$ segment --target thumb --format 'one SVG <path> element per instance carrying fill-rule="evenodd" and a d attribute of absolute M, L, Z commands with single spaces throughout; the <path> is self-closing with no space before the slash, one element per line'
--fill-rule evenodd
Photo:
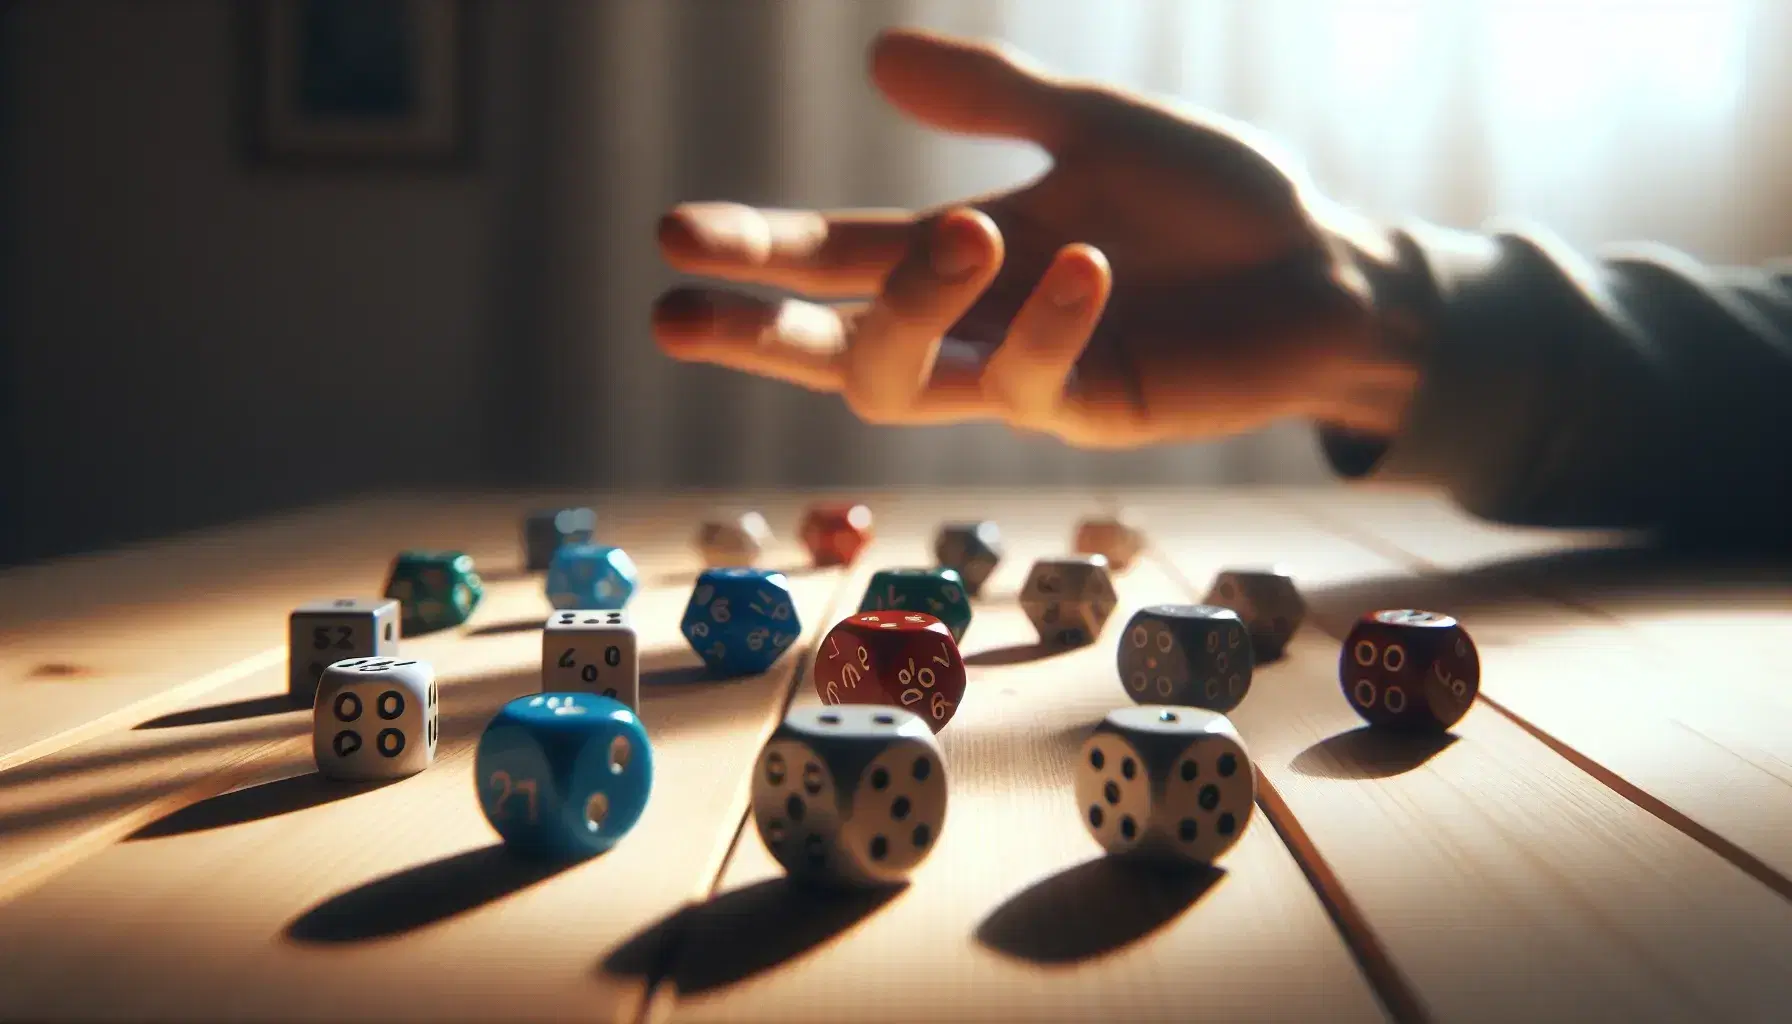
<path fill-rule="evenodd" d="M 889 102 L 917 121 L 945 131 L 1030 141 L 1052 151 L 1068 140 L 1068 106 L 1062 86 L 1023 57 L 997 45 L 912 30 L 890 30 L 880 34 L 870 50 L 870 76 Z"/>

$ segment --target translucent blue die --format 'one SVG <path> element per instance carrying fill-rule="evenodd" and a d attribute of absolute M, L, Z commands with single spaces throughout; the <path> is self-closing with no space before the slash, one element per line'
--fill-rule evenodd
<path fill-rule="evenodd" d="M 634 827 L 646 807 L 653 780 L 653 757 L 648 737 L 637 715 L 615 699 L 580 693 L 546 693 L 517 698 L 504 705 L 484 729 L 475 757 L 475 781 L 482 811 L 509 848 L 528 857 L 555 860 L 580 860 L 607 851 Z"/>
<path fill-rule="evenodd" d="M 786 577 L 780 572 L 739 568 L 705 570 L 698 578 L 680 629 L 712 673 L 725 676 L 755 675 L 768 670 L 801 634 L 801 626 Z"/>
<path fill-rule="evenodd" d="M 551 560 L 547 575 L 547 596 L 555 609 L 622 609 L 638 587 L 638 572 L 632 560 L 622 548 L 587 543 L 574 543 L 560 547 Z"/>

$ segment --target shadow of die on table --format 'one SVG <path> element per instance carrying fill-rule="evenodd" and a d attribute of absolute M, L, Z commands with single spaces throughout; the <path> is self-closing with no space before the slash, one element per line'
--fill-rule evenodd
<path fill-rule="evenodd" d="M 467 631 L 469 637 L 482 637 L 543 631 L 548 615 L 539 615 L 529 618 L 511 620 L 489 624 Z"/>
<path fill-rule="evenodd" d="M 1292 769 L 1303 776 L 1341 780 L 1365 780 L 1391 778 L 1419 768 L 1459 739 L 1454 733 L 1395 730 L 1364 725 L 1328 737 L 1304 749 L 1291 762 Z"/>
<path fill-rule="evenodd" d="M 356 781 L 331 780 L 316 771 L 237 789 L 205 799 L 164 816 L 132 833 L 127 842 L 183 835 L 252 822 L 311 808 L 376 790 L 401 780 L 395 779 Z"/>
<path fill-rule="evenodd" d="M 878 910 L 904 890 L 900 887 L 870 890 L 815 890 L 778 877 L 722 893 L 701 904 L 685 907 L 631 937 L 606 955 L 595 971 L 601 978 L 669 979 L 680 994 L 695 995 L 726 988 L 796 959 L 826 944 Z"/>
<path fill-rule="evenodd" d="M 217 723 L 284 714 L 295 711 L 311 711 L 311 704 L 282 693 L 173 712 L 142 722 L 133 728 L 140 730 L 151 730 Z"/>
<path fill-rule="evenodd" d="M 304 944 L 344 944 L 374 940 L 405 934 L 468 913 L 551 878 L 583 862 L 534 861 L 515 856 L 500 842 L 425 863 L 372 881 L 327 899 L 290 922 L 284 933 L 289 940 Z"/>
<path fill-rule="evenodd" d="M 1103 857 L 1081 863 L 1041 880 L 1006 900 L 980 923 L 974 933 L 979 943 L 1003 955 L 1038 964 L 1070 964 L 1105 955 L 1139 941 L 1175 920 L 1215 888 L 1226 875 L 1225 869 L 1213 866 L 1158 866 Z"/>

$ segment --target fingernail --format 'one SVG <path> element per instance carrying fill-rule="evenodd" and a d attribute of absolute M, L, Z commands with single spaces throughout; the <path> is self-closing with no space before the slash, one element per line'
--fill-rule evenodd
<path fill-rule="evenodd" d="M 931 254 L 931 265 L 938 276 L 948 279 L 958 279 L 969 275 L 981 266 L 985 257 L 985 242 L 980 233 L 974 226 L 960 222 L 948 222 L 937 232 Z"/>
<path fill-rule="evenodd" d="M 1052 300 L 1061 310 L 1072 311 L 1085 304 L 1093 293 L 1085 274 L 1074 272 L 1064 272 L 1052 286 L 1050 293 Z"/>

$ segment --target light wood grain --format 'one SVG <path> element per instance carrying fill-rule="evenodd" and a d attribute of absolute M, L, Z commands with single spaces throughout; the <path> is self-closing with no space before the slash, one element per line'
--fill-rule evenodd
<path fill-rule="evenodd" d="M 649 584 L 634 602 L 646 674 L 642 712 L 656 747 L 656 789 L 647 814 L 626 841 L 606 856 L 556 873 L 537 870 L 504 855 L 476 807 L 470 772 L 471 746 L 487 718 L 506 698 L 539 688 L 540 634 L 532 629 L 479 629 L 406 643 L 406 651 L 432 659 L 443 677 L 443 738 L 437 765 L 417 776 L 383 787 L 333 787 L 308 774 L 302 735 L 260 757 L 261 785 L 219 796 L 167 817 L 131 840 L 107 846 L 0 908 L 0 958 L 19 982 L 0 991 L 0 1015 L 206 1019 L 633 1019 L 642 997 L 644 977 L 600 975 L 596 959 L 624 936 L 708 890 L 744 811 L 746 768 L 778 712 L 800 658 L 788 657 L 763 678 L 709 683 L 677 631 L 694 561 L 681 537 L 637 557 Z M 480 614 L 485 626 L 541 622 L 549 609 L 533 581 L 495 584 Z M 837 573 L 802 574 L 792 581 L 810 638 L 837 588 Z M 784 563 L 799 557 L 787 542 L 771 554 Z"/>
<path fill-rule="evenodd" d="M 1345 703 L 1335 679 L 1339 637 L 1366 604 L 1449 608 L 1450 583 L 1416 578 L 1377 552 L 1340 538 L 1272 499 L 1233 495 L 1167 506 L 1135 499 L 1166 556 L 1200 593 L 1216 570 L 1232 563 L 1284 562 L 1295 570 L 1313 606 L 1312 625 L 1298 636 L 1286 661 L 1259 670 L 1250 696 L 1233 715 L 1255 758 L 1425 1007 L 1440 1020 L 1776 1020 L 1792 992 L 1792 907 L 1693 840 L 1613 790 L 1495 711 L 1477 706 L 1458 726 L 1448 744 L 1397 743 L 1369 733 Z M 1494 627 L 1465 617 L 1481 642 L 1486 686 L 1498 693 L 1516 665 L 1503 656 L 1528 642 L 1523 629 Z M 1522 663 L 1529 671 L 1550 672 L 1547 658 Z M 1366 592 L 1363 579 L 1383 580 Z"/>
<path fill-rule="evenodd" d="M 1433 506 L 1413 511 L 1369 495 L 1317 508 L 1292 498 L 1302 512 L 1364 538 L 1389 554 L 1390 571 L 1434 577 L 1466 621 L 1511 640 L 1488 649 L 1486 695 L 1594 770 L 1617 777 L 1675 822 L 1689 822 L 1717 850 L 1790 899 L 1792 895 L 1792 733 L 1781 726 L 1792 714 L 1785 639 L 1792 624 L 1792 568 L 1751 558 L 1681 559 L 1633 545 L 1581 546 L 1566 557 L 1536 558 L 1528 542 L 1535 532 L 1500 529 Z"/>
<path fill-rule="evenodd" d="M 311 577 L 282 601 L 274 593 L 250 607 L 276 624 L 282 646 L 187 681 L 161 670 L 138 681 L 161 680 L 168 687 L 101 719 L 84 742 L 81 728 L 57 735 L 55 748 L 0 775 L 0 899 L 8 898 L 70 863 L 166 813 L 257 778 L 262 771 L 283 772 L 308 762 L 308 710 L 293 711 L 286 702 L 286 616 L 292 605 L 317 596 L 367 591 L 365 563 L 336 564 L 331 554 L 310 560 L 338 573 L 334 583 L 316 584 Z M 379 538 L 405 531 L 474 551 L 491 572 L 492 596 L 463 630 L 403 641 L 404 651 L 426 657 L 453 652 L 459 636 L 509 628 L 517 624 L 503 617 L 522 607 L 524 628 L 534 630 L 546 613 L 534 614 L 541 582 L 504 569 L 513 560 L 522 500 L 463 500 L 403 503 L 372 502 L 359 512 L 332 510 L 287 522 L 288 536 L 252 531 L 252 540 L 270 550 L 303 552 L 316 534 L 334 535 L 345 521 L 362 522 L 365 535 Z M 626 505 L 608 510 L 605 536 L 646 558 L 650 576 L 671 573 L 683 581 L 689 557 L 652 515 L 630 515 Z M 151 551 L 129 552 L 127 559 L 141 574 L 178 580 L 191 545 L 177 541 L 162 551 L 162 571 L 150 572 Z M 34 689 L 28 711 L 82 683 L 51 683 Z M 209 657 L 210 644 L 171 653 L 170 664 L 185 664 Z M 223 629 L 202 607 L 194 611 L 194 628 Z M 445 517 L 442 525 L 426 526 L 430 514 Z"/>
<path fill-rule="evenodd" d="M 517 574 L 521 515 L 528 508 L 580 500 L 567 494 L 503 497 L 461 496 L 369 499 L 279 516 L 245 525 L 0 573 L 0 708 L 0 770 L 185 706 L 211 689 L 239 682 L 284 659 L 287 614 L 293 606 L 313 598 L 379 594 L 392 558 L 401 548 L 456 548 L 472 554 L 481 570 L 496 583 Z M 620 496 L 599 501 L 605 535 L 667 546 L 684 538 L 667 536 L 659 514 L 689 515 L 694 502 Z"/>
<path fill-rule="evenodd" d="M 1032 648 L 1037 637 L 1014 598 L 1034 557 L 1063 554 L 1077 513 L 1094 509 L 1093 501 L 1042 495 L 1030 501 L 950 496 L 904 507 L 879 525 L 883 539 L 866 555 L 846 593 L 856 600 L 872 568 L 928 563 L 932 530 L 942 518 L 994 517 L 1009 537 L 1009 554 L 979 603 L 963 648 L 973 667 L 965 701 L 941 736 L 952 774 L 951 804 L 937 850 L 906 889 L 888 898 L 816 899 L 790 889 L 749 823 L 710 903 L 683 916 L 687 933 L 656 1003 L 654 1019 L 819 1021 L 1016 1020 L 1370 1020 L 1383 1016 L 1376 1000 L 1288 851 L 1264 821 L 1254 822 L 1218 877 L 1151 875 L 1107 864 L 1081 825 L 1071 792 L 1073 761 L 1090 727 L 1125 698 L 1113 674 L 1113 624 L 1097 646 L 1042 657 Z M 1124 607 L 1172 596 L 1176 585 L 1152 566 L 1118 581 Z M 802 687 L 796 701 L 816 703 L 813 687 Z"/>

